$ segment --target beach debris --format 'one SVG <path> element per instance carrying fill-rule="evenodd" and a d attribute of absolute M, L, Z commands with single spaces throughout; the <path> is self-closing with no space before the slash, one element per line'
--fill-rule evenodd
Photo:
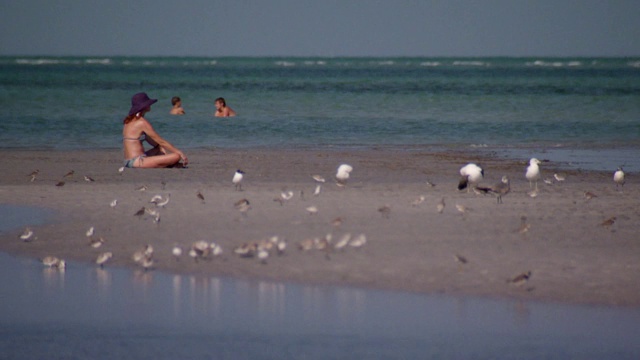
<path fill-rule="evenodd" d="M 616 216 L 613 216 L 603 221 L 603 222 L 599 225 L 608 229 L 609 228 L 616 222 L 617 218 Z"/>
<path fill-rule="evenodd" d="M 353 170 L 353 166 L 346 164 L 342 164 L 338 167 L 337 171 L 336 176 L 335 175 L 337 185 L 342 187 L 345 186 L 350 176 L 350 174 Z"/>
<path fill-rule="evenodd" d="M 377 211 L 381 214 L 383 218 L 389 219 L 390 217 L 391 209 L 390 205 L 386 204 L 377 209 Z"/>
<path fill-rule="evenodd" d="M 423 195 L 419 195 L 418 197 L 411 202 L 411 204 L 413 207 L 417 207 L 425 201 L 425 196 Z"/>
<path fill-rule="evenodd" d="M 530 271 L 526 271 L 512 278 L 507 280 L 507 282 L 516 286 L 521 286 L 527 282 L 531 277 L 532 276 L 532 272 Z"/>
<path fill-rule="evenodd" d="M 116 199 L 112 200 L 110 203 L 110 207 L 114 208 L 115 207 L 117 206 L 118 202 L 118 200 Z"/>
<path fill-rule="evenodd" d="M 246 214 L 251 208 L 249 200 L 245 198 L 243 198 L 234 203 L 234 207 L 244 215 L 246 216 Z"/>
<path fill-rule="evenodd" d="M 459 172 L 461 177 L 458 186 L 458 190 L 462 190 L 467 189 L 467 193 L 469 193 L 471 188 L 476 186 L 484 177 L 484 171 L 481 167 L 474 163 L 469 163 L 462 167 Z"/>
<path fill-rule="evenodd" d="M 96 238 L 90 238 L 89 242 L 89 246 L 90 246 L 93 248 L 99 248 L 104 244 L 105 240 L 103 237 L 100 237 Z"/>
<path fill-rule="evenodd" d="M 438 213 L 442 214 L 444 210 L 446 205 L 444 196 L 442 197 L 439 203 L 438 203 L 436 208 Z"/>
<path fill-rule="evenodd" d="M 589 191 L 585 191 L 584 194 L 584 198 L 585 196 L 586 201 L 588 201 L 598 196 L 594 193 Z"/>
<path fill-rule="evenodd" d="M 35 239 L 33 230 L 29 227 L 26 227 L 22 233 L 19 237 L 22 241 L 26 242 L 30 242 L 31 240 Z"/>
<path fill-rule="evenodd" d="M 323 176 L 319 175 L 315 174 L 317 175 L 312 175 L 313 180 L 314 180 L 319 183 L 325 183 L 325 178 Z"/>
<path fill-rule="evenodd" d="M 562 182 L 566 180 L 566 175 L 559 173 L 554 173 L 554 179 L 558 182 Z"/>
<path fill-rule="evenodd" d="M 190 249 L 189 254 L 196 262 L 200 259 L 207 259 L 211 256 L 216 257 L 223 253 L 222 247 L 214 242 L 208 242 L 204 240 L 200 240 L 193 243 Z"/>
<path fill-rule="evenodd" d="M 617 191 L 619 187 L 623 187 L 625 183 L 625 174 L 622 167 L 620 167 L 614 172 L 613 179 L 613 180 L 616 184 L 616 189 Z"/>
<path fill-rule="evenodd" d="M 95 179 L 87 175 L 84 175 L 84 180 L 87 182 L 95 182 Z"/>
<path fill-rule="evenodd" d="M 314 196 L 319 196 L 321 192 L 322 188 L 323 187 L 319 184 L 317 184 L 313 193 Z"/>
<path fill-rule="evenodd" d="M 104 267 L 104 266 L 113 256 L 112 252 L 105 252 L 98 255 L 95 261 L 96 264 L 102 268 Z"/>
<path fill-rule="evenodd" d="M 94 232 L 94 230 L 95 230 L 93 226 L 91 226 L 86 232 L 86 237 L 90 237 L 93 236 Z"/>
<path fill-rule="evenodd" d="M 241 184 L 244 177 L 245 172 L 239 169 L 234 173 L 232 180 L 233 185 L 234 184 L 236 192 L 237 191 L 242 191 L 242 184 Z"/>
<path fill-rule="evenodd" d="M 63 177 L 63 178 L 67 178 L 72 176 L 76 173 L 75 172 L 74 170 L 70 170 L 70 171 L 66 173 Z"/>
<path fill-rule="evenodd" d="M 121 176 L 123 172 L 124 172 L 125 168 L 125 167 L 123 166 L 119 168 L 118 171 L 120 174 Z"/>
<path fill-rule="evenodd" d="M 529 165 L 526 170 L 525 176 L 527 180 L 528 180 L 530 184 L 530 188 L 533 188 L 533 184 L 535 181 L 535 189 L 537 192 L 538 188 L 538 184 L 537 186 L 538 181 L 541 177 L 541 174 L 539 166 L 541 163 L 538 159 L 534 158 L 530 158 Z"/>
<path fill-rule="evenodd" d="M 174 246 L 172 249 L 172 255 L 177 262 L 181 256 L 183 252 L 182 248 L 178 245 L 174 245 Z"/>
<path fill-rule="evenodd" d="M 305 209 L 310 215 L 314 215 L 317 214 L 318 210 L 319 209 L 315 206 L 310 206 Z"/>
<path fill-rule="evenodd" d="M 60 187 L 64 186 L 65 184 L 65 182 L 64 181 L 60 181 L 56 183 L 55 186 Z"/>

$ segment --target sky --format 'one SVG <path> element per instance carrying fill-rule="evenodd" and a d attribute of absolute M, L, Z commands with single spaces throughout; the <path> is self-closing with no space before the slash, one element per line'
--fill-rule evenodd
<path fill-rule="evenodd" d="M 448 0 L 436 1 L 422 0 L 226 0 L 0 0 L 0 55 L 71 56 L 326 56 L 422 56 L 426 57 L 447 56 L 555 56 L 559 57 L 598 56 L 640 56 L 640 0 Z"/>

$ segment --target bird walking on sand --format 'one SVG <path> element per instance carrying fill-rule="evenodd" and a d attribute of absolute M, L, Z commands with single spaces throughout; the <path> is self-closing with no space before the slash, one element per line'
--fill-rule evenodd
<path fill-rule="evenodd" d="M 47 256 L 43 258 L 42 257 L 41 261 L 44 266 L 51 268 L 55 267 L 59 267 L 60 263 L 65 261 L 53 256 Z"/>
<path fill-rule="evenodd" d="M 360 247 L 364 246 L 367 242 L 367 239 L 365 234 L 361 234 L 351 239 L 349 243 L 349 246 L 357 248 Z"/>
<path fill-rule="evenodd" d="M 30 177 L 30 182 L 34 182 L 35 181 L 38 174 L 39 174 L 39 170 L 37 169 L 35 170 L 28 175 L 26 176 Z"/>
<path fill-rule="evenodd" d="M 535 190 L 538 191 L 538 181 L 541 177 L 540 169 L 539 166 L 541 163 L 538 159 L 534 158 L 531 158 L 525 174 L 526 179 L 528 180 L 530 184 L 530 188 L 534 187 L 533 186 L 533 182 L 535 182 Z"/>
<path fill-rule="evenodd" d="M 609 228 L 614 224 L 617 219 L 617 217 L 615 216 L 612 217 L 603 221 L 603 222 L 599 225 L 608 229 Z"/>
<path fill-rule="evenodd" d="M 322 188 L 323 187 L 319 184 L 317 184 L 313 194 L 315 196 L 319 196 L 321 192 Z"/>
<path fill-rule="evenodd" d="M 613 180 L 616 184 L 616 190 L 620 189 L 619 188 L 619 187 L 623 187 L 625 183 L 625 174 L 622 167 L 620 167 L 614 172 L 613 179 Z"/>
<path fill-rule="evenodd" d="M 86 237 L 92 237 L 94 233 L 94 228 L 92 225 L 86 232 Z"/>
<path fill-rule="evenodd" d="M 423 195 L 421 195 L 416 198 L 416 199 L 411 202 L 411 204 L 413 207 L 417 207 L 424 202 L 425 198 L 425 196 Z"/>
<path fill-rule="evenodd" d="M 318 208 L 315 206 L 310 206 L 305 209 L 310 215 L 314 215 L 318 212 Z"/>
<path fill-rule="evenodd" d="M 175 245 L 172 249 L 172 255 L 177 262 L 181 256 L 183 251 L 181 247 L 177 245 Z"/>
<path fill-rule="evenodd" d="M 110 207 L 114 208 L 115 207 L 116 207 L 118 202 L 117 199 L 115 199 L 110 202 Z"/>
<path fill-rule="evenodd" d="M 74 175 L 75 171 L 74 170 L 70 170 L 70 171 L 66 173 L 63 177 L 64 178 L 70 177 Z"/>
<path fill-rule="evenodd" d="M 446 205 L 444 196 L 439 203 L 438 203 L 436 208 L 437 208 L 438 213 L 442 214 L 444 210 Z"/>
<path fill-rule="evenodd" d="M 234 173 L 234 175 L 232 179 L 232 183 L 234 184 L 236 191 L 242 191 L 242 185 L 241 183 L 243 179 L 245 172 L 239 169 Z"/>
<path fill-rule="evenodd" d="M 102 268 L 103 268 L 106 263 L 113 257 L 113 254 L 110 252 L 107 252 L 99 254 L 95 261 L 96 264 Z"/>
<path fill-rule="evenodd" d="M 200 199 L 204 204 L 205 200 L 204 195 L 200 192 L 202 191 L 198 191 L 196 195 L 198 199 Z"/>
<path fill-rule="evenodd" d="M 96 248 L 96 249 L 102 246 L 102 245 L 105 241 L 103 237 L 98 237 L 100 238 L 90 238 L 89 242 L 89 246 L 93 247 L 91 248 Z"/>
<path fill-rule="evenodd" d="M 464 190 L 466 187 L 468 194 L 473 184 L 473 188 L 483 179 L 484 175 L 484 171 L 481 167 L 474 163 L 469 163 L 461 168 L 459 172 L 461 176 L 458 186 L 458 190 Z"/>
<path fill-rule="evenodd" d="M 312 175 L 312 177 L 315 181 L 319 183 L 323 183 L 325 182 L 325 178 L 323 176 L 319 175 Z"/>
<path fill-rule="evenodd" d="M 378 212 L 382 215 L 382 217 L 387 219 L 390 218 L 391 208 L 388 204 L 386 204 L 378 208 Z"/>
<path fill-rule="evenodd" d="M 558 182 L 562 182 L 566 180 L 566 175 L 565 175 L 561 173 L 554 173 L 554 179 Z"/>
<path fill-rule="evenodd" d="M 584 192 L 584 196 L 586 200 L 587 201 L 588 201 L 598 196 L 594 193 L 590 191 L 586 191 Z"/>
<path fill-rule="evenodd" d="M 489 187 L 479 187 L 477 188 L 483 191 L 493 193 L 497 195 L 497 203 L 499 204 L 503 203 L 502 196 L 508 194 L 510 191 L 510 183 L 509 179 L 506 175 L 502 177 L 501 182 Z"/>
<path fill-rule="evenodd" d="M 27 242 L 31 241 L 34 234 L 33 230 L 31 228 L 27 227 L 28 228 L 25 228 L 23 232 L 19 237 L 22 241 Z"/>
<path fill-rule="evenodd" d="M 85 175 L 84 178 L 85 181 L 88 182 L 96 182 L 94 181 L 96 180 L 91 177 L 87 175 Z"/>
<path fill-rule="evenodd" d="M 64 181 L 60 181 L 56 183 L 55 186 L 60 187 L 64 186 L 65 184 L 65 182 Z"/>
<path fill-rule="evenodd" d="M 339 186 L 345 186 L 350 176 L 350 174 L 353 170 L 353 167 L 347 164 L 342 164 L 338 167 L 337 172 L 335 177 L 336 179 L 338 187 Z"/>
<path fill-rule="evenodd" d="M 235 203 L 234 202 L 234 207 L 239 211 L 243 214 L 242 215 L 246 216 L 247 211 L 251 209 L 250 202 L 246 199 L 243 198 Z"/>
<path fill-rule="evenodd" d="M 532 276 L 532 272 L 531 271 L 527 271 L 525 272 L 520 274 L 508 280 L 507 279 L 507 283 L 510 283 L 516 286 L 521 286 L 527 282 L 531 277 Z"/>

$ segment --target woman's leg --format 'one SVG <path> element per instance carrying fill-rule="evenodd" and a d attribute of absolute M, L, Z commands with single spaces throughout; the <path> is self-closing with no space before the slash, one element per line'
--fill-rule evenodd
<path fill-rule="evenodd" d="M 154 156 L 149 156 L 142 158 L 144 159 L 139 160 L 138 167 L 143 168 L 162 168 L 171 166 L 175 166 L 180 160 L 180 155 L 173 153 L 171 154 L 160 155 Z"/>

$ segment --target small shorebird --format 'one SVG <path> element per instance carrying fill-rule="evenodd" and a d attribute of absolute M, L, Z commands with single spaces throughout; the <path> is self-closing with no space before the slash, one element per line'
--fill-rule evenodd
<path fill-rule="evenodd" d="M 145 191 L 147 190 L 147 186 L 145 185 L 143 185 L 141 186 L 137 188 L 136 187 L 136 191 Z"/>
<path fill-rule="evenodd" d="M 89 242 L 89 244 L 92 248 L 96 248 L 96 249 L 102 246 L 102 245 L 105 241 L 103 237 L 98 237 L 100 238 L 91 238 Z"/>
<path fill-rule="evenodd" d="M 61 260 L 58 258 L 54 256 L 47 256 L 43 258 L 42 257 L 41 261 L 44 266 L 52 268 L 53 267 L 58 267 L 59 264 Z"/>
<path fill-rule="evenodd" d="M 282 191 L 280 195 L 283 200 L 287 201 L 293 198 L 294 194 L 294 192 L 292 191 Z"/>
<path fill-rule="evenodd" d="M 458 186 L 458 190 L 464 190 L 466 187 L 469 194 L 471 186 L 472 184 L 475 189 L 475 185 L 477 185 L 483 179 L 484 175 L 484 170 L 478 165 L 473 163 L 469 163 L 461 168 L 459 172 L 461 176 Z"/>
<path fill-rule="evenodd" d="M 22 240 L 26 242 L 27 242 L 31 241 L 34 234 L 33 230 L 31 228 L 27 227 L 28 228 L 25 228 L 23 232 L 19 237 Z"/>
<path fill-rule="evenodd" d="M 70 171 L 66 173 L 63 177 L 64 178 L 70 177 L 74 175 L 75 171 L 74 170 L 70 170 Z"/>
<path fill-rule="evenodd" d="M 94 232 L 94 228 L 92 225 L 86 232 L 86 237 L 90 237 L 93 236 Z"/>
<path fill-rule="evenodd" d="M 149 270 L 152 270 L 154 265 L 154 260 L 151 258 L 145 257 L 140 261 L 140 265 L 143 269 L 145 272 Z"/>
<path fill-rule="evenodd" d="M 64 186 L 65 184 L 65 182 L 64 181 L 60 181 L 56 183 L 55 186 L 60 187 Z"/>
<path fill-rule="evenodd" d="M 242 187 L 241 183 L 243 179 L 245 172 L 239 169 L 234 173 L 234 175 L 232 179 L 232 183 L 234 184 L 236 191 L 242 191 Z"/>
<path fill-rule="evenodd" d="M 287 242 L 284 240 L 278 240 L 276 247 L 278 255 L 283 255 L 285 251 L 287 246 Z"/>
<path fill-rule="evenodd" d="M 313 194 L 315 196 L 319 196 L 319 195 L 321 192 L 322 186 L 319 184 L 317 184 Z"/>
<path fill-rule="evenodd" d="M 558 182 L 562 182 L 566 180 L 566 176 L 564 174 L 558 173 L 554 173 L 554 179 Z"/>
<path fill-rule="evenodd" d="M 308 238 L 301 240 L 298 244 L 298 248 L 302 251 L 307 251 L 313 249 L 315 244 L 315 239 L 309 238 Z"/>
<path fill-rule="evenodd" d="M 344 247 L 348 245 L 351 239 L 351 233 L 346 233 L 335 243 L 334 248 L 334 249 L 339 250 L 343 249 Z"/>
<path fill-rule="evenodd" d="M 325 178 L 320 175 L 312 175 L 312 177 L 316 182 L 323 183 L 325 182 Z"/>
<path fill-rule="evenodd" d="M 197 195 L 197 198 L 201 200 L 204 204 L 205 200 L 204 195 L 200 192 L 202 191 L 198 191 L 196 195 Z"/>
<path fill-rule="evenodd" d="M 592 199 L 598 196 L 594 193 L 589 191 L 585 191 L 584 194 L 584 196 L 587 202 L 588 201 Z"/>
<path fill-rule="evenodd" d="M 349 246 L 358 248 L 363 246 L 367 243 L 367 239 L 365 235 L 366 234 L 361 234 L 350 240 L 349 245 Z"/>
<path fill-rule="evenodd" d="M 245 198 L 244 198 L 234 203 L 234 207 L 238 210 L 244 215 L 246 215 L 247 211 L 251 209 L 250 202 Z"/>
<path fill-rule="evenodd" d="M 620 167 L 614 172 L 613 179 L 613 180 L 616 184 L 616 190 L 618 190 L 619 186 L 623 187 L 625 183 L 625 174 L 622 167 Z"/>
<path fill-rule="evenodd" d="M 136 216 L 140 217 L 145 214 L 146 211 L 146 207 L 143 207 L 140 209 L 135 213 L 134 212 L 134 216 Z"/>
<path fill-rule="evenodd" d="M 443 213 L 444 210 L 446 206 L 444 196 L 439 203 L 437 205 L 437 209 L 438 213 Z"/>
<path fill-rule="evenodd" d="M 341 226 L 344 220 L 340 217 L 337 217 L 331 221 L 331 225 L 335 227 L 337 227 Z"/>
<path fill-rule="evenodd" d="M 160 195 L 154 195 L 150 201 L 149 202 L 154 204 L 158 207 L 163 207 L 169 203 L 170 199 L 170 194 L 169 194 L 163 199 L 164 198 Z"/>
<path fill-rule="evenodd" d="M 532 271 L 527 271 L 525 272 L 520 274 L 512 278 L 507 280 L 507 283 L 510 283 L 516 286 L 520 286 L 524 284 L 530 279 L 532 275 Z"/>
<path fill-rule="evenodd" d="M 502 196 L 508 194 L 510 191 L 510 184 L 509 179 L 506 175 L 502 177 L 501 182 L 489 187 L 478 187 L 478 189 L 483 191 L 492 193 L 497 194 L 497 203 L 499 204 L 503 203 L 502 200 Z"/>
<path fill-rule="evenodd" d="M 518 233 L 523 234 L 527 233 L 529 230 L 531 226 L 528 222 L 527 224 L 527 217 L 523 215 L 521 217 L 521 224 L 517 231 Z"/>
<path fill-rule="evenodd" d="M 85 181 L 88 182 L 93 182 L 96 180 L 91 177 L 87 175 L 85 175 L 84 178 Z"/>
<path fill-rule="evenodd" d="M 39 170 L 37 169 L 35 170 L 28 175 L 26 176 L 30 177 L 30 182 L 34 182 L 35 181 L 38 174 L 39 174 Z"/>
<path fill-rule="evenodd" d="M 458 211 L 459 212 L 464 215 L 466 213 L 471 210 L 463 205 L 457 204 L 455 206 Z"/>
<path fill-rule="evenodd" d="M 149 257 L 153 256 L 154 250 L 153 246 L 149 244 L 148 244 L 143 248 L 143 252 L 144 256 Z"/>
<path fill-rule="evenodd" d="M 318 208 L 315 206 L 310 206 L 305 209 L 310 215 L 313 215 L 317 213 L 318 212 Z"/>
<path fill-rule="evenodd" d="M 413 207 L 417 207 L 424 202 L 425 198 L 425 196 L 423 195 L 421 195 L 416 198 L 416 199 L 411 202 L 411 204 Z"/>
<path fill-rule="evenodd" d="M 118 170 L 118 171 L 121 176 L 124 171 L 125 169 L 124 165 L 122 168 L 121 166 Z"/>
<path fill-rule="evenodd" d="M 535 158 L 531 158 L 525 174 L 526 179 L 530 182 L 530 188 L 534 187 L 533 186 L 533 182 L 535 182 L 535 189 L 537 192 L 538 188 L 538 187 L 537 183 L 541 176 L 539 165 L 542 163 L 537 159 Z"/>
<path fill-rule="evenodd" d="M 388 219 L 390 218 L 391 208 L 389 205 L 386 204 L 378 208 L 378 213 L 379 211 L 382 216 L 382 217 Z"/>
<path fill-rule="evenodd" d="M 181 247 L 177 245 L 174 245 L 173 249 L 172 247 L 172 254 L 175 260 L 178 261 L 182 254 L 182 252 L 183 252 Z"/>
<path fill-rule="evenodd" d="M 99 254 L 95 261 L 96 264 L 102 268 L 103 268 L 105 263 L 109 261 L 113 256 L 114 255 L 110 252 L 107 252 Z"/>
<path fill-rule="evenodd" d="M 338 187 L 339 186 L 345 186 L 350 176 L 350 174 L 353 170 L 353 167 L 347 164 L 342 164 L 338 167 L 337 172 L 335 177 L 336 179 Z"/>
<path fill-rule="evenodd" d="M 116 207 L 118 202 L 117 199 L 114 199 L 114 200 L 110 202 L 110 207 L 114 208 L 115 207 Z"/>
<path fill-rule="evenodd" d="M 615 216 L 612 217 L 603 221 L 603 222 L 599 225 L 608 229 L 609 228 L 614 224 L 617 219 L 617 217 Z"/>

